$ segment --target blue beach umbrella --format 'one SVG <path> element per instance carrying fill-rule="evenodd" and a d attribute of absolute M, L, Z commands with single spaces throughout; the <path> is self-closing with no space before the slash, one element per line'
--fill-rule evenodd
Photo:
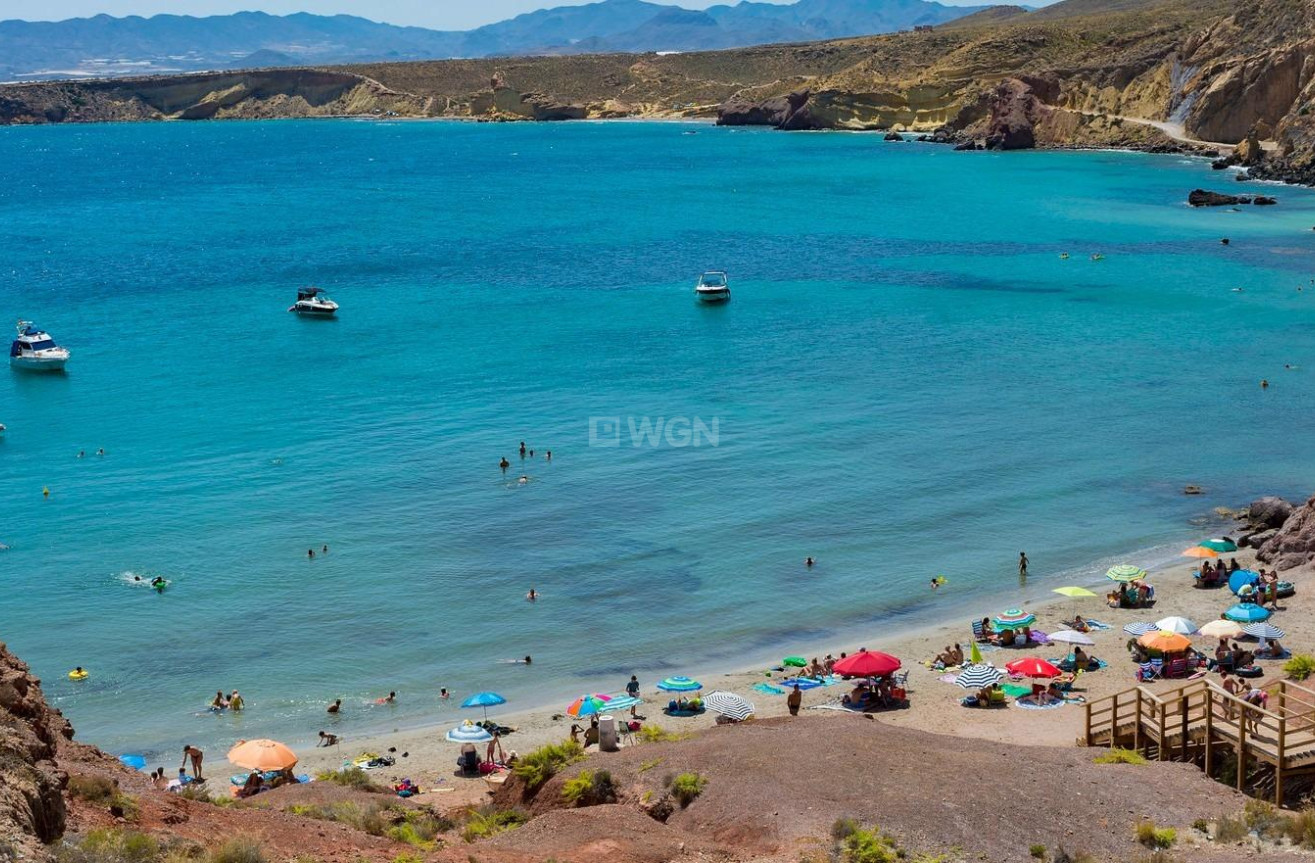
<path fill-rule="evenodd" d="M 702 689 L 702 684 L 685 676 L 674 676 L 664 679 L 656 685 L 659 690 L 670 692 L 687 692 L 696 691 Z"/>
<path fill-rule="evenodd" d="M 448 742 L 459 743 L 479 743 L 489 741 L 493 739 L 492 735 L 482 727 L 466 719 L 460 726 L 447 732 L 445 738 Z"/>
<path fill-rule="evenodd" d="M 1224 614 L 1226 619 L 1241 623 L 1248 623 L 1265 621 L 1271 616 L 1272 612 L 1255 604 L 1247 603 L 1239 603 L 1228 609 Z"/>
<path fill-rule="evenodd" d="M 1260 578 L 1259 574 L 1253 570 L 1245 569 L 1234 571 L 1230 576 L 1228 582 L 1229 589 L 1236 595 L 1240 594 L 1243 587 L 1248 585 L 1255 586 Z"/>
<path fill-rule="evenodd" d="M 463 708 L 471 708 L 478 707 L 483 708 L 485 720 L 487 720 L 487 707 L 500 705 L 506 703 L 506 699 L 497 693 L 489 692 L 480 692 L 465 699 L 460 706 Z"/>

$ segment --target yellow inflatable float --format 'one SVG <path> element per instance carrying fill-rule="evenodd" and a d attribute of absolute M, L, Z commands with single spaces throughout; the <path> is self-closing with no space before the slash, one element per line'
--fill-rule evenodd
<path fill-rule="evenodd" d="M 81 680 L 86 679 L 89 675 L 88 671 L 79 666 L 68 673 L 68 677 L 72 680 Z"/>

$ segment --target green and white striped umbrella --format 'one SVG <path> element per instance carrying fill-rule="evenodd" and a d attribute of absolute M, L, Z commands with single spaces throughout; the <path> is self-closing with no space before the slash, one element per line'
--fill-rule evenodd
<path fill-rule="evenodd" d="M 1121 564 L 1111 567 L 1106 573 L 1106 577 L 1114 581 L 1125 583 L 1147 578 L 1147 574 L 1146 570 L 1131 564 Z"/>
<path fill-rule="evenodd" d="M 1003 672 L 989 664 L 973 664 L 964 669 L 954 681 L 956 685 L 966 689 L 979 689 L 996 684 L 1004 677 Z"/>

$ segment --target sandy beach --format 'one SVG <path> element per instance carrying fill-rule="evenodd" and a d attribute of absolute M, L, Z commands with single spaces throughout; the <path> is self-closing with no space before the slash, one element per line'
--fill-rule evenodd
<path fill-rule="evenodd" d="M 1073 747 L 1082 727 L 1083 709 L 1074 703 L 1047 710 L 972 710 L 959 705 L 965 691 L 940 679 L 945 674 L 923 665 L 948 645 L 959 644 L 967 651 L 971 644 L 970 616 L 887 638 L 876 632 L 864 643 L 836 644 L 806 656 L 851 652 L 864 647 L 900 656 L 908 673 L 909 707 L 874 714 L 878 723 L 1024 746 Z M 1110 629 L 1089 633 L 1096 645 L 1087 652 L 1108 662 L 1108 668 L 1081 675 L 1075 690 L 1089 701 L 1135 687 L 1135 667 L 1127 652 L 1123 625 L 1136 621 L 1154 621 L 1170 615 L 1182 615 L 1201 625 L 1217 617 L 1236 600 L 1228 590 L 1193 588 L 1194 561 L 1152 570 L 1150 580 L 1156 587 L 1156 604 L 1151 610 L 1108 609 L 1103 597 L 1074 599 L 1059 597 L 1024 604 L 1038 617 L 1035 628 L 1050 634 L 1076 614 L 1106 623 Z M 300 767 L 310 773 L 336 768 L 364 753 L 393 754 L 396 766 L 369 771 L 383 784 L 409 777 L 431 791 L 426 796 L 464 803 L 482 798 L 488 787 L 483 780 L 458 778 L 453 771 L 459 747 L 442 739 L 447 726 L 435 726 L 343 741 L 339 746 L 305 751 Z M 525 753 L 545 743 L 566 739 L 572 722 L 562 705 L 518 710 L 498 708 L 490 716 L 517 730 L 502 741 L 505 750 Z M 781 681 L 785 674 L 759 667 L 699 677 L 705 692 L 716 690 L 735 692 L 753 701 L 759 718 L 788 715 L 785 696 L 756 691 L 754 684 Z M 1315 627 L 1307 614 L 1311 601 L 1302 591 L 1302 571 L 1284 572 L 1284 578 L 1298 583 L 1298 595 L 1281 601 L 1273 622 L 1288 632 L 1284 644 L 1295 653 L 1310 650 L 1315 640 Z M 670 696 L 653 688 L 657 681 L 640 680 L 644 704 L 637 710 L 648 724 L 679 732 L 697 732 L 714 726 L 714 713 L 690 718 L 669 718 L 661 712 Z M 852 714 L 816 708 L 839 701 L 848 688 L 841 684 L 803 692 L 803 715 L 833 717 L 837 722 L 854 718 Z M 1067 652 L 1067 647 L 1051 646 L 988 649 L 983 658 L 998 666 L 1029 654 L 1053 660 Z M 1280 673 L 1282 660 L 1258 660 L 1271 680 Z M 1244 567 L 1254 562 L 1254 550 L 1246 549 L 1234 555 Z M 1197 637 L 1197 647 L 1208 654 L 1214 641 Z M 976 617 L 998 614 L 1003 608 L 981 608 Z M 1177 685 L 1171 681 L 1148 684 L 1152 688 Z M 472 719 L 480 719 L 479 711 L 464 711 Z M 625 678 L 615 681 L 619 691 Z"/>

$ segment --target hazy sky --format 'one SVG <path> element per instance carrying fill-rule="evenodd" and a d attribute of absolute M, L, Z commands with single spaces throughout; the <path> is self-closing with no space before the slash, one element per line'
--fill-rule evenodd
<path fill-rule="evenodd" d="M 275 15 L 303 11 L 325 14 L 347 13 L 389 23 L 418 25 L 438 29 L 466 29 L 510 17 L 523 12 L 559 5 L 576 5 L 575 0 L 370 0 L 366 2 L 359 0 L 39 0 L 0 0 L 0 19 L 56 20 L 105 13 L 117 16 L 167 13 L 199 15 L 223 14 L 246 10 L 261 10 Z M 679 5 L 689 8 L 705 8 L 727 0 L 680 0 Z M 939 0 L 948 5 L 985 5 L 992 0 Z"/>

